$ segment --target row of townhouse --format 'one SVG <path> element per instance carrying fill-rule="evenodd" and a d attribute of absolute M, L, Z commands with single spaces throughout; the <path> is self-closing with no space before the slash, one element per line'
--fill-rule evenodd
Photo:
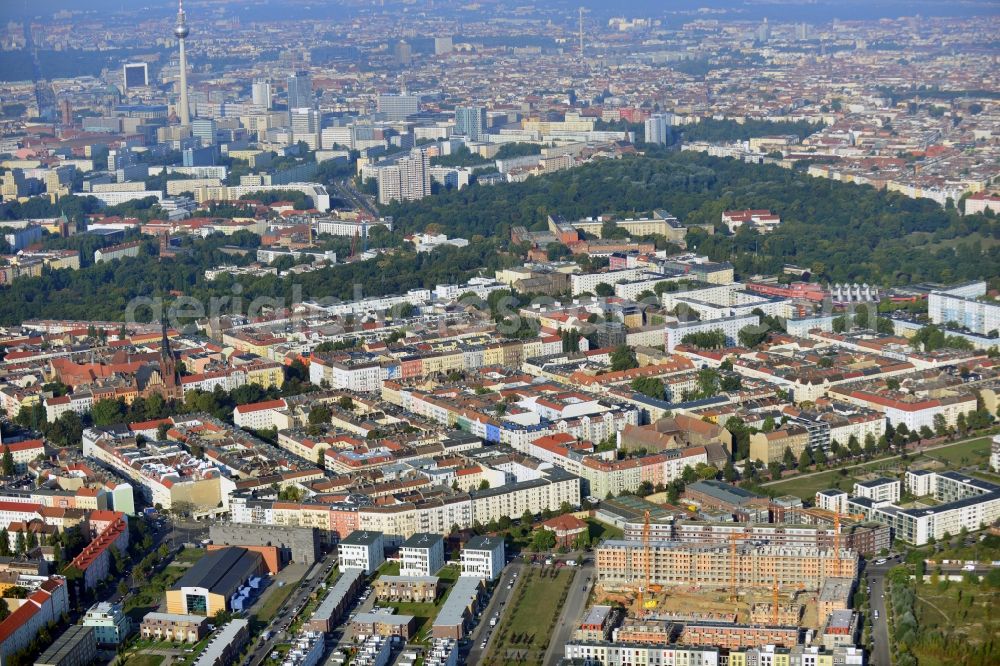
<path fill-rule="evenodd" d="M 565 657 L 580 663 L 607 666 L 632 666 L 638 664 L 657 664 L 681 666 L 774 666 L 862 666 L 866 663 L 864 650 L 851 646 L 840 646 L 829 649 L 819 646 L 796 645 L 788 648 L 771 645 L 735 649 L 656 643 L 642 644 L 584 640 L 571 640 L 565 645 Z"/>
<path fill-rule="evenodd" d="M 907 396 L 903 399 L 899 396 L 890 395 L 853 386 L 845 386 L 831 389 L 831 394 L 838 399 L 883 413 L 887 421 L 895 427 L 905 423 L 910 432 L 926 427 L 935 430 L 935 418 L 940 415 L 948 426 L 955 426 L 960 415 L 967 415 L 977 410 L 977 396 L 975 392 L 953 392 L 949 395 L 941 394 L 935 397 L 925 397 Z"/>
<path fill-rule="evenodd" d="M 560 352 L 562 343 L 558 336 L 547 336 L 523 341 L 504 341 L 488 344 L 456 344 L 452 349 L 438 349 L 394 356 L 391 352 L 383 354 L 344 354 L 327 357 L 316 355 L 310 363 L 310 382 L 317 385 L 357 392 L 374 392 L 380 390 L 384 381 L 392 380 L 422 379 L 439 373 L 446 374 L 452 371 L 467 372 L 490 366 L 519 367 L 524 359 Z"/>
<path fill-rule="evenodd" d="M 93 589 L 110 575 L 113 558 L 111 553 L 112 549 L 124 554 L 128 547 L 130 537 L 127 519 L 123 513 L 114 512 L 114 518 L 107 522 L 107 526 L 79 553 L 66 568 L 74 568 L 83 574 L 83 580 L 86 589 Z"/>
<path fill-rule="evenodd" d="M 397 543 L 417 533 L 449 534 L 454 525 L 464 528 L 472 527 L 475 523 L 485 524 L 505 516 L 520 516 L 526 511 L 537 515 L 546 509 L 555 510 L 565 502 L 575 507 L 580 504 L 580 479 L 559 469 L 548 469 L 539 478 L 512 483 L 496 488 L 422 498 L 416 501 L 378 504 L 370 503 L 361 504 L 297 502 L 258 500 L 235 496 L 230 503 L 231 520 L 236 523 L 315 527 L 325 532 L 324 539 L 333 542 L 355 530 L 381 531 L 391 543 Z"/>
<path fill-rule="evenodd" d="M 272 388 L 280 388 L 284 381 L 284 369 L 282 364 L 261 358 L 256 358 L 232 367 L 185 376 L 181 378 L 181 384 L 184 391 L 196 389 L 211 392 L 218 386 L 223 390 L 230 391 L 244 385 L 255 384 L 265 389 Z"/>
<path fill-rule="evenodd" d="M 707 450 L 701 446 L 670 450 L 623 460 L 607 459 L 601 456 L 574 451 L 569 448 L 576 439 L 568 434 L 556 434 L 551 436 L 538 438 L 528 444 L 524 452 L 581 478 L 583 495 L 605 498 L 609 493 L 616 496 L 624 492 L 635 492 L 645 481 L 653 485 L 666 484 L 682 476 L 685 467 L 696 468 L 699 463 L 708 463 Z"/>
<path fill-rule="evenodd" d="M 393 382 L 386 382 L 382 392 L 383 399 L 419 417 L 470 433 L 488 442 L 505 444 L 528 454 L 531 442 L 541 437 L 557 433 L 565 433 L 582 440 L 600 441 L 624 429 L 625 425 L 638 425 L 640 411 L 634 406 L 618 402 L 592 400 L 575 406 L 579 409 L 557 409 L 548 407 L 537 395 L 519 400 L 518 405 L 534 413 L 530 415 L 510 419 L 480 412 L 465 406 L 461 395 L 451 397 L 438 393 L 427 392 Z"/>

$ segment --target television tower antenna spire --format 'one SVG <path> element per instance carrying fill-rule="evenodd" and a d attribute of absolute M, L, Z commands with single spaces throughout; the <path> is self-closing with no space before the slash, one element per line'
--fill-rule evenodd
<path fill-rule="evenodd" d="M 583 21 L 584 8 L 581 6 L 578 11 L 579 12 L 578 25 L 579 49 L 579 57 L 582 59 L 584 55 L 584 44 Z"/>

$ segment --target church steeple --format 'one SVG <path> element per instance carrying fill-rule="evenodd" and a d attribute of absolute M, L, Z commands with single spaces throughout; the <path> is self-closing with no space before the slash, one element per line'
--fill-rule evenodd
<path fill-rule="evenodd" d="M 172 390 L 180 384 L 176 360 L 175 356 L 171 349 L 168 334 L 168 326 L 165 314 L 161 320 L 161 326 L 162 330 L 160 359 L 161 375 L 164 384 L 167 388 Z"/>

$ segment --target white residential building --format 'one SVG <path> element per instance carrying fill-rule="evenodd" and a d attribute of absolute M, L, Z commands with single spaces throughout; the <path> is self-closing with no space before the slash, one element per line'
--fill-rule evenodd
<path fill-rule="evenodd" d="M 928 297 L 928 315 L 934 324 L 943 324 L 954 322 L 974 333 L 982 335 L 1000 330 L 1000 302 L 990 300 L 986 300 L 987 286 L 985 281 L 977 281 L 940 291 L 931 291 Z"/>
<path fill-rule="evenodd" d="M 400 546 L 400 576 L 434 576 L 444 565 L 444 540 L 440 534 L 422 533 L 415 533 Z"/>
<path fill-rule="evenodd" d="M 883 477 L 867 481 L 855 482 L 853 490 L 854 496 L 864 497 L 877 502 L 881 502 L 886 501 L 895 503 L 899 501 L 900 497 L 901 484 L 898 479 L 891 479 Z"/>
<path fill-rule="evenodd" d="M 372 573 L 385 561 L 384 552 L 384 538 L 381 532 L 357 530 L 341 540 L 338 546 L 338 561 L 341 569 L 359 569 L 368 574 Z"/>
<path fill-rule="evenodd" d="M 665 338 L 665 349 L 668 353 L 672 353 L 686 335 L 702 332 L 720 331 L 725 335 L 727 345 L 738 345 L 738 333 L 747 326 L 758 326 L 760 322 L 758 315 L 743 315 L 745 316 L 726 317 L 709 321 L 671 322 L 667 324 Z"/>
<path fill-rule="evenodd" d="M 262 430 L 274 427 L 275 412 L 287 409 L 288 405 L 284 399 L 278 399 L 243 405 L 239 405 L 233 409 L 233 419 L 236 426 L 245 429 Z"/>
<path fill-rule="evenodd" d="M 836 489 L 821 490 L 817 492 L 815 498 L 815 506 L 821 509 L 838 513 L 846 513 L 847 509 L 848 493 L 844 491 Z"/>
<path fill-rule="evenodd" d="M 500 575 L 505 565 L 505 547 L 503 538 L 499 537 L 477 536 L 469 540 L 461 551 L 461 575 L 465 576 L 482 578 L 487 581 L 496 580 Z"/>

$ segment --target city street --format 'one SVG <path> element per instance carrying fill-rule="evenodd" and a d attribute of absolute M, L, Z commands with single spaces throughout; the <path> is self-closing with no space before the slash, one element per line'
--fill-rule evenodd
<path fill-rule="evenodd" d="M 595 567 L 592 559 L 587 559 L 584 565 L 578 567 L 565 602 L 563 606 L 555 632 L 551 638 L 546 653 L 544 662 L 546 666 L 555 666 L 564 655 L 564 645 L 570 640 L 573 630 L 577 626 L 582 615 L 586 610 L 586 602 L 595 579 Z"/>
<path fill-rule="evenodd" d="M 884 595 L 886 591 L 885 574 L 893 565 L 892 561 L 882 565 L 869 564 L 866 575 L 871 588 L 870 603 L 872 614 L 873 637 L 874 643 L 869 662 L 870 666 L 891 666 L 888 628 Z M 874 614 L 877 610 L 878 618 L 876 621 Z"/>
<path fill-rule="evenodd" d="M 259 644 L 251 653 L 247 662 L 251 666 L 257 666 L 264 662 L 276 644 L 289 638 L 283 629 L 295 619 L 294 609 L 301 609 L 312 594 L 325 579 L 327 574 L 327 567 L 336 562 L 336 555 L 331 552 L 315 563 L 307 572 L 301 583 L 288 583 L 288 585 L 297 585 L 295 589 L 282 605 L 269 624 L 264 628 L 264 632 L 272 632 L 267 640 Z"/>
<path fill-rule="evenodd" d="M 482 613 L 478 623 L 469 636 L 470 641 L 469 652 L 467 659 L 467 664 L 477 664 L 489 649 L 489 642 L 484 649 L 480 647 L 484 637 L 488 635 L 492 637 L 494 627 L 489 626 L 490 617 L 501 611 L 501 623 L 503 619 L 503 612 L 509 599 L 513 596 L 521 579 L 521 573 L 524 569 L 526 563 L 519 557 L 513 561 L 506 567 L 498 580 L 492 596 L 486 608 Z M 507 588 L 516 573 L 519 577 L 512 590 Z"/>

